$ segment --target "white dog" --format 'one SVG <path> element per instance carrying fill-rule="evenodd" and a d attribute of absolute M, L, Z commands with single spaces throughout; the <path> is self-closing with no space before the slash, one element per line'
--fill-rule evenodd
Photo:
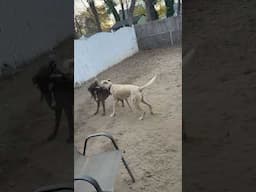
<path fill-rule="evenodd" d="M 153 114 L 152 107 L 151 105 L 144 100 L 144 97 L 142 92 L 143 90 L 144 89 L 149 86 L 155 81 L 156 77 L 155 75 L 151 80 L 144 85 L 143 86 L 139 86 L 128 84 L 114 84 L 109 80 L 102 80 L 101 83 L 105 88 L 109 89 L 110 92 L 114 99 L 113 106 L 113 112 L 111 115 L 111 117 L 115 116 L 116 112 L 116 106 L 118 102 L 118 100 L 125 100 L 127 104 L 131 110 L 132 112 L 132 109 L 128 101 L 129 96 L 136 108 L 137 109 L 142 113 L 139 119 L 142 120 L 144 119 L 145 113 L 140 106 L 140 103 L 142 103 L 148 106 L 151 114 Z"/>

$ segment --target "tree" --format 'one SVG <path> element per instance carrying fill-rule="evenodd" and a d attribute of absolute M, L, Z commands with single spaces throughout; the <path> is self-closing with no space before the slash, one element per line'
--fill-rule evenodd
<path fill-rule="evenodd" d="M 79 36 L 83 35 L 80 24 L 79 23 L 77 16 L 74 17 L 75 23 L 75 31 L 77 35 L 75 36 Z"/>
<path fill-rule="evenodd" d="M 146 11 L 143 5 L 141 4 L 137 5 L 136 4 L 134 11 L 134 16 L 145 15 L 146 15 Z"/>
<path fill-rule="evenodd" d="M 158 15 L 157 11 L 155 9 L 154 5 L 155 5 L 157 1 L 155 0 L 144 0 L 146 8 L 146 13 L 147 19 L 148 21 L 157 20 L 159 18 Z"/>
<path fill-rule="evenodd" d="M 164 3 L 163 5 L 160 1 L 159 6 L 157 11 L 160 19 L 161 18 L 162 18 L 166 16 L 166 7 Z"/>
<path fill-rule="evenodd" d="M 75 16 L 75 24 L 76 34 L 78 37 L 79 38 L 80 36 L 85 34 L 88 35 L 94 34 L 98 32 L 95 19 L 90 8 L 87 8 L 87 9 L 78 15 Z M 109 31 L 109 30 L 111 27 L 112 23 L 111 19 L 108 14 L 104 5 L 96 7 L 96 8 L 101 26 L 102 31 Z"/>
<path fill-rule="evenodd" d="M 102 31 L 99 18 L 95 5 L 94 0 L 88 0 L 89 5 L 92 12 L 94 16 L 97 28 L 97 32 L 101 32 Z"/>
<path fill-rule="evenodd" d="M 122 11 L 122 19 L 125 20 L 125 14 L 124 7 L 123 0 L 119 0 L 120 2 L 121 7 Z"/>
<path fill-rule="evenodd" d="M 177 15 L 180 15 L 181 7 L 181 0 L 178 0 L 178 6 Z"/>
<path fill-rule="evenodd" d="M 174 15 L 175 11 L 174 10 L 174 0 L 165 0 L 166 10 L 166 17 L 170 17 Z"/>
<path fill-rule="evenodd" d="M 79 36 L 86 34 L 92 34 L 97 33 L 98 30 L 96 24 L 93 14 L 92 14 L 90 9 L 88 8 L 83 12 L 78 15 L 75 16 L 76 23 L 76 29 L 81 29 L 78 31 L 82 34 L 79 35 L 77 32 L 78 37 Z"/>
<path fill-rule="evenodd" d="M 137 0 L 131 0 L 131 4 L 128 11 L 128 22 L 130 26 L 133 24 L 133 15 L 135 7 L 136 1 Z"/>
<path fill-rule="evenodd" d="M 108 14 L 105 6 L 103 5 L 99 6 L 98 5 L 97 10 L 99 15 L 101 26 L 103 31 L 109 31 L 110 27 L 111 29 L 112 24 L 111 20 Z"/>
<path fill-rule="evenodd" d="M 104 0 L 104 1 L 108 8 L 108 12 L 113 14 L 114 17 L 116 22 L 120 21 L 120 17 L 116 9 L 115 8 L 115 2 L 114 4 L 113 0 Z"/>

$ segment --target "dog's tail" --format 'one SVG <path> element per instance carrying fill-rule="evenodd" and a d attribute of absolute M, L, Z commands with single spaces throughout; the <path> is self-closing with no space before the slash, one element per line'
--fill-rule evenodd
<path fill-rule="evenodd" d="M 144 85 L 140 87 L 139 88 L 140 92 L 141 91 L 152 84 L 155 80 L 157 76 L 155 75 L 151 80 Z"/>

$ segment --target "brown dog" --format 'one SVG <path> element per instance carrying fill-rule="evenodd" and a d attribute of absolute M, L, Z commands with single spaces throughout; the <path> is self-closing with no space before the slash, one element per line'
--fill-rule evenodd
<path fill-rule="evenodd" d="M 73 79 L 68 74 L 64 74 L 58 70 L 57 70 L 55 61 L 50 61 L 48 66 L 43 67 L 37 72 L 33 78 L 33 83 L 37 86 L 41 93 L 41 100 L 45 99 L 50 108 L 55 111 L 55 125 L 54 129 L 52 133 L 48 138 L 49 141 L 55 138 L 57 134 L 63 110 L 65 112 L 68 120 L 69 136 L 67 140 L 69 142 L 73 142 L 74 125 L 73 122 L 73 100 L 74 96 L 73 85 Z"/>
<path fill-rule="evenodd" d="M 109 89 L 107 89 L 99 84 L 98 80 L 95 80 L 95 81 L 91 83 L 88 89 L 88 90 L 93 98 L 97 104 L 97 109 L 95 113 L 93 114 L 95 115 L 99 112 L 100 104 L 101 103 L 102 103 L 103 111 L 103 115 L 105 115 L 105 100 L 109 97 L 110 93 Z M 124 108 L 124 104 L 123 100 L 118 100 L 122 102 L 122 105 Z"/>

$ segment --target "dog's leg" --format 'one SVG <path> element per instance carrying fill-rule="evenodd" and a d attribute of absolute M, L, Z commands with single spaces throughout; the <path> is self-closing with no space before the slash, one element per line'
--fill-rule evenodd
<path fill-rule="evenodd" d="M 122 103 L 122 107 L 126 107 L 124 105 L 124 101 L 121 99 L 117 99 L 119 100 L 117 101 Z"/>
<path fill-rule="evenodd" d="M 115 99 L 113 103 L 113 111 L 111 115 L 110 116 L 110 117 L 114 117 L 116 114 L 116 106 L 118 102 L 118 99 Z"/>
<path fill-rule="evenodd" d="M 102 100 L 103 113 L 102 115 L 105 116 L 105 100 Z"/>
<path fill-rule="evenodd" d="M 95 115 L 99 112 L 100 104 L 100 100 L 97 100 L 97 109 L 95 113 L 93 114 Z"/>
<path fill-rule="evenodd" d="M 53 133 L 48 137 L 48 141 L 49 141 L 53 140 L 56 136 L 58 131 L 59 126 L 62 113 L 62 108 L 57 108 L 55 111 L 55 125 Z"/>
<path fill-rule="evenodd" d="M 124 107 L 124 100 L 120 100 L 122 103 L 122 107 Z"/>
<path fill-rule="evenodd" d="M 142 112 L 140 117 L 139 120 L 143 120 L 145 115 L 145 110 L 144 112 L 140 106 L 140 101 L 136 98 L 135 97 L 134 104 L 136 108 L 137 109 L 141 112 Z"/>
<path fill-rule="evenodd" d="M 149 109 L 152 116 L 154 114 L 152 108 L 152 106 L 144 100 L 144 97 L 142 96 L 141 102 L 149 107 Z"/>
<path fill-rule="evenodd" d="M 69 108 L 64 108 L 68 123 L 68 127 L 69 135 L 66 141 L 69 143 L 72 143 L 74 140 L 74 122 L 73 124 L 74 120 L 73 109 L 72 107 L 67 107 Z"/>
<path fill-rule="evenodd" d="M 126 102 L 131 111 L 133 111 L 127 99 L 125 99 Z"/>

